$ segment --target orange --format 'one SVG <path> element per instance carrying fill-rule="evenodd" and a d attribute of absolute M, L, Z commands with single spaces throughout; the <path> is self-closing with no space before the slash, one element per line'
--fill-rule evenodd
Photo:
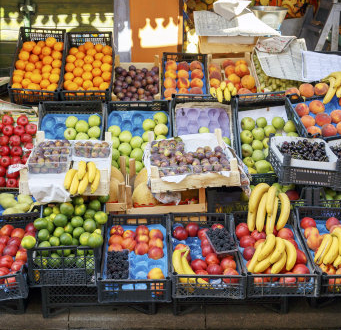
<path fill-rule="evenodd" d="M 59 51 L 55 51 L 55 49 L 52 53 L 52 55 L 51 55 L 53 59 L 58 60 L 56 59 L 61 60 L 62 58 L 62 53 Z"/>
<path fill-rule="evenodd" d="M 37 45 L 35 46 L 34 47 L 32 51 L 33 54 L 37 55 L 41 54 L 41 47 Z"/>
<path fill-rule="evenodd" d="M 67 86 L 71 83 L 73 82 L 70 80 L 66 80 L 63 85 L 65 90 L 66 88 L 67 90 Z"/>
<path fill-rule="evenodd" d="M 99 60 L 95 60 L 92 64 L 92 67 L 95 68 L 100 68 L 102 64 L 103 63 Z"/>
<path fill-rule="evenodd" d="M 82 68 L 84 64 L 84 61 L 81 59 L 77 59 L 74 63 L 75 66 L 78 67 Z"/>
<path fill-rule="evenodd" d="M 90 56 L 93 56 L 97 53 L 95 49 L 93 48 L 87 50 L 86 54 Z"/>
<path fill-rule="evenodd" d="M 22 85 L 19 83 L 13 83 L 11 87 L 14 88 L 22 88 Z"/>
<path fill-rule="evenodd" d="M 38 62 L 39 61 L 39 57 L 36 55 L 35 54 L 31 54 L 29 57 L 29 62 L 34 63 Z"/>
<path fill-rule="evenodd" d="M 91 64 L 86 64 L 83 66 L 83 70 L 89 72 L 91 72 L 93 68 Z"/>
<path fill-rule="evenodd" d="M 110 81 L 111 79 L 111 72 L 103 72 L 102 75 L 103 80 L 106 82 Z"/>
<path fill-rule="evenodd" d="M 13 83 L 21 83 L 23 79 L 23 76 L 19 75 L 13 75 Z"/>
<path fill-rule="evenodd" d="M 45 40 L 46 46 L 51 47 L 55 46 L 54 45 L 57 41 L 54 37 L 50 37 Z"/>
<path fill-rule="evenodd" d="M 107 45 L 103 47 L 102 52 L 104 55 L 112 55 L 112 47 L 111 47 Z"/>
<path fill-rule="evenodd" d="M 44 56 L 42 61 L 44 65 L 49 65 L 53 62 L 53 58 L 50 56 Z"/>
<path fill-rule="evenodd" d="M 52 63 L 53 64 L 51 64 L 53 68 L 60 68 L 62 64 L 62 63 L 59 59 L 55 59 Z"/>
<path fill-rule="evenodd" d="M 57 51 L 61 52 L 63 51 L 64 43 L 62 42 L 56 42 L 53 47 L 54 50 Z"/>
<path fill-rule="evenodd" d="M 101 44 L 96 44 L 94 47 L 96 51 L 97 52 L 101 52 L 103 48 L 103 45 Z"/>
<path fill-rule="evenodd" d="M 23 60 L 17 60 L 15 64 L 16 69 L 20 70 L 24 70 L 25 68 L 25 64 Z"/>
<path fill-rule="evenodd" d="M 43 54 L 40 54 L 39 57 L 40 60 L 43 60 L 44 56 Z"/>
<path fill-rule="evenodd" d="M 42 48 L 46 46 L 45 41 L 42 40 L 37 42 L 37 46 L 41 47 Z"/>
<path fill-rule="evenodd" d="M 33 48 L 37 45 L 35 41 L 29 41 L 33 47 Z"/>
<path fill-rule="evenodd" d="M 93 80 L 93 84 L 96 88 L 97 87 L 102 83 L 103 83 L 103 78 L 98 76 L 96 78 L 95 76 Z"/>
<path fill-rule="evenodd" d="M 41 53 L 45 56 L 47 56 L 51 54 L 51 52 L 52 52 L 50 47 L 45 46 L 45 47 L 42 48 Z"/>
<path fill-rule="evenodd" d="M 34 46 L 34 45 L 31 44 L 31 42 L 27 41 L 28 42 L 24 42 L 22 48 L 23 50 L 27 52 L 31 52 Z"/>
<path fill-rule="evenodd" d="M 43 65 L 42 61 L 39 61 L 35 63 L 35 68 L 41 70 L 43 66 Z"/>
<path fill-rule="evenodd" d="M 46 79 L 45 79 L 40 82 L 40 86 L 42 89 L 46 89 L 50 84 L 50 81 Z"/>
<path fill-rule="evenodd" d="M 75 77 L 79 77 L 83 74 L 83 70 L 82 68 L 78 68 L 78 67 L 74 69 L 73 72 L 73 73 Z"/>
<path fill-rule="evenodd" d="M 81 77 L 77 77 L 72 81 L 75 83 L 79 86 L 82 86 L 83 82 L 83 79 Z"/>
<path fill-rule="evenodd" d="M 23 88 L 27 88 L 28 86 L 31 82 L 31 80 L 24 78 L 26 79 L 23 79 L 21 83 L 23 87 Z"/>
<path fill-rule="evenodd" d="M 32 72 L 25 72 L 24 78 L 26 79 L 30 79 L 32 75 Z"/>
<path fill-rule="evenodd" d="M 53 83 L 54 84 L 50 84 L 47 88 L 48 91 L 55 91 L 57 88 L 58 87 L 57 84 Z"/>
<path fill-rule="evenodd" d="M 104 82 L 100 84 L 99 89 L 100 90 L 105 90 L 109 88 L 109 84 L 106 82 Z"/>
<path fill-rule="evenodd" d="M 75 65 L 72 63 L 69 63 L 65 64 L 65 71 L 67 72 L 71 72 L 75 69 Z"/>
<path fill-rule="evenodd" d="M 84 62 L 86 63 L 90 63 L 91 64 L 94 60 L 94 58 L 92 56 L 88 55 L 84 57 Z"/>
<path fill-rule="evenodd" d="M 51 71 L 51 73 L 54 73 L 60 75 L 61 69 L 59 68 L 53 68 Z"/>
<path fill-rule="evenodd" d="M 64 78 L 64 80 L 73 80 L 74 79 L 74 75 L 70 72 L 66 72 L 68 73 L 65 73 Z"/>
<path fill-rule="evenodd" d="M 40 85 L 38 85 L 34 83 L 30 83 L 27 88 L 28 89 L 39 90 L 40 89 Z"/>
<path fill-rule="evenodd" d="M 85 53 L 86 51 L 84 45 L 80 45 L 78 48 L 78 51 Z"/>
<path fill-rule="evenodd" d="M 22 70 L 14 70 L 13 75 L 19 75 L 24 76 L 25 72 Z"/>
<path fill-rule="evenodd" d="M 112 56 L 108 55 L 106 55 L 102 58 L 102 62 L 105 63 L 112 64 L 113 62 Z"/>
<path fill-rule="evenodd" d="M 59 75 L 57 74 L 51 74 L 49 77 L 49 81 L 52 83 L 58 83 L 59 79 Z"/>
<path fill-rule="evenodd" d="M 70 47 L 69 54 L 70 55 L 75 55 L 78 51 L 77 47 L 72 47 L 71 49 Z"/>
<path fill-rule="evenodd" d="M 93 76 L 92 76 L 91 72 L 85 72 L 82 74 L 82 78 L 85 80 L 92 80 Z"/>
<path fill-rule="evenodd" d="M 41 72 L 42 71 L 38 69 L 34 69 L 32 72 L 32 74 L 40 74 Z"/>
<path fill-rule="evenodd" d="M 35 65 L 32 63 L 27 63 L 25 69 L 25 71 L 33 71 L 35 69 Z"/>
<path fill-rule="evenodd" d="M 67 90 L 77 90 L 78 89 L 78 85 L 76 83 L 72 82 L 70 82 L 67 86 Z"/>
<path fill-rule="evenodd" d="M 85 42 L 84 47 L 84 48 L 86 51 L 90 49 L 94 48 L 94 44 L 92 42 L 89 41 Z"/>
<path fill-rule="evenodd" d="M 42 74 L 42 78 L 44 79 L 48 79 L 50 75 L 50 72 L 45 72 L 43 73 Z"/>
<path fill-rule="evenodd" d="M 101 66 L 101 71 L 104 72 L 106 71 L 111 72 L 112 67 L 111 66 L 111 65 L 107 63 L 103 63 Z"/>
<path fill-rule="evenodd" d="M 82 87 L 86 90 L 91 89 L 93 87 L 93 83 L 89 80 L 85 80 L 83 83 Z"/>
<path fill-rule="evenodd" d="M 74 55 L 68 55 L 66 58 L 66 62 L 69 63 L 71 63 L 75 62 L 76 58 Z"/>
<path fill-rule="evenodd" d="M 83 90 L 84 92 L 84 88 L 80 87 L 79 86 L 78 90 Z"/>
<path fill-rule="evenodd" d="M 24 61 L 28 60 L 30 55 L 29 52 L 25 51 L 21 51 L 18 56 L 19 58 L 20 59 Z"/>
<path fill-rule="evenodd" d="M 104 56 L 104 54 L 102 53 L 98 53 L 95 55 L 95 59 L 101 61 Z"/>
<path fill-rule="evenodd" d="M 81 52 L 77 52 L 75 55 L 77 59 L 84 59 L 85 55 L 86 57 L 85 53 Z"/>
<path fill-rule="evenodd" d="M 99 88 L 97 87 L 92 87 L 92 90 L 99 90 Z"/>
<path fill-rule="evenodd" d="M 42 76 L 40 74 L 34 73 L 33 73 L 31 77 L 31 81 L 34 83 L 39 84 L 42 80 Z"/>
<path fill-rule="evenodd" d="M 100 68 L 94 68 L 92 71 L 93 78 L 94 77 L 101 76 L 102 74 L 102 70 L 101 72 Z"/>
<path fill-rule="evenodd" d="M 51 65 L 44 65 L 42 68 L 42 73 L 49 72 L 51 72 L 52 68 Z"/>

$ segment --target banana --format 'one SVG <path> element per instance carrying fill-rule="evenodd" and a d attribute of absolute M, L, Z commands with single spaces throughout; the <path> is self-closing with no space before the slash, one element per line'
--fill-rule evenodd
<path fill-rule="evenodd" d="M 278 201 L 279 201 L 278 197 L 275 197 L 274 206 L 272 215 L 268 215 L 267 217 L 266 228 L 266 234 L 270 234 L 273 233 L 275 225 L 277 213 L 278 207 Z"/>
<path fill-rule="evenodd" d="M 223 92 L 224 91 L 227 85 L 225 81 L 222 81 L 220 84 L 220 88 Z"/>
<path fill-rule="evenodd" d="M 336 88 L 340 86 L 341 84 L 341 71 L 335 71 L 337 72 L 333 72 L 326 77 L 325 79 L 329 79 L 330 82 L 330 78 L 335 78 L 334 88 Z"/>
<path fill-rule="evenodd" d="M 341 255 L 339 255 L 334 261 L 333 265 L 335 268 L 339 267 L 340 264 L 341 266 Z"/>
<path fill-rule="evenodd" d="M 268 215 L 272 215 L 274 207 L 274 201 L 276 196 L 277 188 L 276 186 L 271 186 L 268 191 L 268 195 L 266 203 L 266 211 Z"/>
<path fill-rule="evenodd" d="M 95 193 L 99 185 L 100 179 L 100 170 L 96 169 L 96 175 L 94 180 L 91 185 L 91 194 Z"/>
<path fill-rule="evenodd" d="M 330 247 L 332 243 L 332 236 L 329 234 L 325 234 L 322 241 L 320 246 L 316 253 L 314 258 L 314 262 L 319 265 L 322 264 L 322 260 L 323 260 L 325 255 L 327 254 Z"/>
<path fill-rule="evenodd" d="M 247 270 L 251 273 L 255 272 L 254 271 L 254 269 L 258 261 L 258 256 L 260 253 L 264 244 L 265 243 L 260 243 L 257 247 L 253 256 L 247 268 Z"/>
<path fill-rule="evenodd" d="M 280 237 L 276 237 L 276 244 L 274 252 L 271 255 L 271 256 L 270 260 L 271 264 L 275 264 L 282 256 L 283 252 L 285 253 L 285 245 L 284 241 Z"/>
<path fill-rule="evenodd" d="M 332 236 L 332 243 L 328 251 L 325 255 L 323 259 L 323 263 L 327 265 L 330 264 L 332 264 L 338 256 L 339 254 L 339 245 L 338 238 L 334 236 L 333 238 Z"/>
<path fill-rule="evenodd" d="M 83 194 L 85 191 L 87 187 L 89 182 L 88 181 L 88 172 L 86 172 L 83 178 L 79 183 L 78 188 L 78 194 Z"/>
<path fill-rule="evenodd" d="M 75 169 L 70 169 L 66 174 L 64 180 L 64 187 L 67 191 L 70 187 L 74 176 L 77 172 L 77 170 Z"/>
<path fill-rule="evenodd" d="M 287 259 L 287 255 L 285 251 L 283 251 L 283 252 L 280 256 L 279 260 L 275 263 L 272 265 L 271 270 L 271 274 L 278 274 L 283 268 L 286 264 Z"/>
<path fill-rule="evenodd" d="M 234 87 L 231 93 L 232 97 L 233 96 L 237 95 L 237 91 L 236 87 Z"/>
<path fill-rule="evenodd" d="M 329 79 L 330 85 L 329 83 L 329 88 L 323 100 L 323 104 L 326 104 L 330 102 L 334 96 L 336 92 L 335 84 L 336 80 L 334 77 L 330 77 Z"/>
<path fill-rule="evenodd" d="M 87 166 L 85 161 L 80 161 L 78 164 L 78 173 L 77 171 L 78 180 L 82 180 L 86 172 L 86 170 Z"/>
<path fill-rule="evenodd" d="M 261 273 L 267 269 L 267 268 L 271 266 L 270 260 L 270 256 L 268 256 L 268 257 L 261 261 L 257 263 L 254 269 L 254 273 Z"/>
<path fill-rule="evenodd" d="M 231 82 L 230 81 L 227 85 L 228 88 L 231 93 L 235 87 L 233 83 Z"/>
<path fill-rule="evenodd" d="M 270 187 L 268 184 L 264 183 L 260 183 L 254 188 L 250 196 L 249 201 L 249 205 L 248 203 L 249 208 L 249 212 L 251 212 L 256 213 L 260 200 L 264 193 L 268 191 Z"/>
<path fill-rule="evenodd" d="M 184 274 L 189 275 L 196 275 L 196 274 L 193 270 L 189 264 L 187 260 L 187 256 L 190 250 L 187 250 L 181 258 L 182 264 L 182 268 L 184 272 Z M 209 283 L 201 278 L 198 278 L 198 280 L 197 282 L 201 284 L 207 284 Z M 189 278 L 189 282 L 192 283 L 196 283 L 196 282 L 195 278 Z"/>
<path fill-rule="evenodd" d="M 223 92 L 219 86 L 216 90 L 217 98 L 218 102 L 222 103 L 223 101 Z"/>
<path fill-rule="evenodd" d="M 247 221 L 248 228 L 251 233 L 255 228 L 256 220 L 256 213 L 250 212 L 249 210 L 248 214 Z"/>
<path fill-rule="evenodd" d="M 341 98 L 341 86 L 339 86 L 336 91 L 336 96 L 339 98 Z"/>
<path fill-rule="evenodd" d="M 271 256 L 271 252 L 272 253 L 276 243 L 276 239 L 274 235 L 272 234 L 268 234 L 265 241 L 262 249 L 259 255 L 258 256 L 258 260 L 259 262 Z M 269 259 L 270 261 L 270 258 Z"/>
<path fill-rule="evenodd" d="M 224 91 L 224 97 L 226 101 L 230 101 L 231 99 L 231 94 L 228 88 L 225 88 Z"/>
<path fill-rule="evenodd" d="M 266 203 L 268 192 L 264 193 L 260 201 L 257 212 L 256 223 L 256 227 L 257 231 L 261 232 L 263 230 L 264 226 L 265 219 L 266 213 Z"/>
<path fill-rule="evenodd" d="M 89 183 L 92 183 L 95 178 L 96 174 L 96 167 L 95 163 L 91 161 L 87 163 L 88 177 Z"/>
<path fill-rule="evenodd" d="M 286 254 L 287 258 L 286 263 L 286 270 L 289 271 L 293 268 L 296 262 L 297 256 L 297 252 L 295 247 L 292 243 L 287 240 L 284 239 L 283 241 L 284 241 L 286 249 Z"/>
<path fill-rule="evenodd" d="M 69 191 L 71 195 L 75 195 L 77 193 L 79 182 L 78 177 L 79 176 L 75 175 L 73 177 Z"/>
<path fill-rule="evenodd" d="M 337 227 L 332 231 L 331 235 L 337 237 L 338 239 L 338 243 L 339 255 L 341 255 L 341 228 Z"/>
<path fill-rule="evenodd" d="M 186 249 L 181 249 L 183 250 L 174 250 L 173 254 L 172 255 L 172 261 L 173 267 L 176 273 L 180 275 L 184 274 L 184 271 L 182 266 L 181 253 L 186 251 Z M 187 283 L 187 279 L 183 278 L 180 277 L 180 282 L 183 283 Z"/>
<path fill-rule="evenodd" d="M 278 196 L 281 203 L 281 212 L 278 220 L 276 226 L 276 230 L 278 231 L 283 228 L 286 224 L 288 220 L 290 213 L 290 201 L 288 197 L 285 193 L 280 193 Z"/>
<path fill-rule="evenodd" d="M 210 89 L 210 93 L 212 97 L 217 98 L 216 88 L 212 87 Z"/>

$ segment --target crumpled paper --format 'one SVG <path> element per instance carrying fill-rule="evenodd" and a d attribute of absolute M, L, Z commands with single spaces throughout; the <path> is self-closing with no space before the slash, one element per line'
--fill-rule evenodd
<path fill-rule="evenodd" d="M 280 53 L 286 50 L 293 41 L 297 39 L 295 36 L 275 36 L 277 37 L 265 38 L 259 38 L 255 47 L 258 51 L 269 53 Z"/>
<path fill-rule="evenodd" d="M 252 1 L 234 0 L 218 0 L 213 4 L 213 8 L 214 12 L 222 16 L 228 20 L 230 20 L 236 16 L 242 14 L 244 11 L 244 13 L 251 12 L 247 7 L 251 2 Z"/>

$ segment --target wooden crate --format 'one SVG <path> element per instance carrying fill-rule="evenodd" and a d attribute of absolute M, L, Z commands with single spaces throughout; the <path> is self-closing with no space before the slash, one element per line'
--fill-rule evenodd
<path fill-rule="evenodd" d="M 253 49 L 257 41 L 256 37 L 252 38 L 252 42 L 250 44 L 246 44 L 238 43 L 239 40 L 241 43 L 241 37 L 229 37 L 230 43 L 213 43 L 208 41 L 208 37 L 204 36 L 199 36 L 199 52 L 205 54 L 213 54 L 211 53 L 219 54 L 234 53 L 234 52 L 238 53 L 245 52 L 252 52 Z"/>

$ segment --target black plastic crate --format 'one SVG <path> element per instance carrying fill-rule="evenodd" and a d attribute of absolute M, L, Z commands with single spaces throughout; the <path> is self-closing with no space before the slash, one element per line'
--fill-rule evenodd
<path fill-rule="evenodd" d="M 197 61 L 202 63 L 204 67 L 204 70 L 203 70 L 205 77 L 204 85 L 206 86 L 206 94 L 202 94 L 205 95 L 209 95 L 209 83 L 208 79 L 207 58 L 207 54 L 182 53 L 164 52 L 162 57 L 161 74 L 161 98 L 164 99 L 164 94 L 165 88 L 163 82 L 164 84 L 165 74 L 165 63 L 169 60 L 173 60 L 177 62 L 185 61 L 189 64 L 193 61 Z"/>
<path fill-rule="evenodd" d="M 309 249 L 306 240 L 304 236 L 304 231 L 300 227 L 300 222 L 302 218 L 306 217 L 310 217 L 319 222 L 321 222 L 316 224 L 325 226 L 325 222 L 331 217 L 335 217 L 341 220 L 341 208 L 327 207 L 298 207 L 295 211 L 295 224 L 296 228 L 299 233 L 307 251 L 308 257 L 310 261 L 314 266 L 316 271 L 321 274 L 321 280 L 320 297 L 341 297 L 341 275 L 329 275 L 321 270 L 319 266 L 314 263 L 314 257 L 315 255 L 313 251 Z"/>
<path fill-rule="evenodd" d="M 11 87 L 13 82 L 12 79 L 15 68 L 15 63 L 18 59 L 18 56 L 24 42 L 29 41 L 37 41 L 44 40 L 49 37 L 54 37 L 58 41 L 64 42 L 65 35 L 66 29 L 54 29 L 38 28 L 20 27 L 19 34 L 17 44 L 16 51 L 14 55 L 13 62 L 10 75 L 10 80 L 8 88 L 10 99 L 12 103 L 20 104 L 35 105 L 43 101 L 57 101 L 59 98 L 59 92 L 58 87 L 55 91 L 39 90 L 32 90 L 20 88 L 20 89 Z M 62 78 L 64 69 L 64 64 L 62 64 L 59 82 L 58 85 L 62 82 Z M 65 46 L 64 44 L 63 55 L 63 59 L 62 63 L 66 62 L 65 61 Z"/>
<path fill-rule="evenodd" d="M 272 106 L 279 105 L 283 104 L 285 97 L 285 91 L 281 91 L 279 92 L 273 92 L 257 93 L 245 94 L 241 94 L 237 96 L 239 105 L 248 106 L 248 105 L 251 107 L 264 105 L 262 106 Z"/>
<path fill-rule="evenodd" d="M 65 55 L 63 59 L 62 72 L 62 78 L 59 85 L 61 100 L 66 101 L 96 101 L 94 100 L 111 101 L 111 96 L 113 83 L 114 71 L 114 63 L 115 57 L 113 41 L 112 32 L 105 32 L 92 31 L 88 32 L 70 32 L 66 33 L 65 41 L 65 45 L 64 49 Z M 83 90 L 72 91 L 64 90 L 63 84 L 64 82 L 64 68 L 67 56 L 69 52 L 70 48 L 79 46 L 89 41 L 94 44 L 98 44 L 107 45 L 112 47 L 112 61 L 113 59 L 112 67 L 110 84 L 108 89 L 104 90 L 82 91 Z"/>
<path fill-rule="evenodd" d="M 173 266 L 171 266 L 172 272 L 172 299 L 179 299 L 186 298 L 191 299 L 209 299 L 213 298 L 216 299 L 220 298 L 238 300 L 246 298 L 246 271 L 244 266 L 242 265 L 239 252 L 231 252 L 234 257 L 240 275 L 180 275 L 175 272 Z M 175 223 L 179 223 L 185 226 L 186 225 L 191 222 L 197 223 L 201 227 L 209 227 L 216 223 L 222 224 L 229 231 L 232 237 L 233 216 L 228 214 L 206 213 L 176 213 L 170 215 L 171 218 L 169 224 L 169 244 L 172 250 L 172 238 L 171 236 L 172 228 Z M 208 278 L 209 280 L 216 281 L 218 283 L 200 284 L 197 280 L 203 277 Z M 186 278 L 195 279 L 195 283 L 183 283 Z M 222 283 L 223 279 L 227 281 L 227 283 Z"/>
<path fill-rule="evenodd" d="M 298 233 L 295 225 L 293 212 L 292 211 L 288 221 L 288 224 L 292 229 L 299 247 L 307 256 L 307 266 L 311 273 L 309 274 L 254 274 L 247 271 L 247 297 L 287 297 L 291 296 L 304 297 L 318 297 L 320 290 L 320 277 L 313 264 L 308 256 L 308 251 L 307 251 L 299 233 Z M 234 223 L 235 227 L 241 223 L 247 223 L 247 218 L 248 212 L 236 212 L 234 215 Z M 295 282 L 286 284 L 285 279 L 290 277 L 291 278 L 295 278 Z M 298 278 L 304 278 L 304 281 L 300 282 L 299 283 Z M 234 228 L 233 233 L 236 239 L 237 239 Z M 278 282 L 283 278 L 284 283 Z"/>
<path fill-rule="evenodd" d="M 109 115 L 113 112 L 120 111 L 148 111 L 157 112 L 162 111 L 168 114 L 169 130 L 169 136 L 173 136 L 173 123 L 170 109 L 169 108 L 169 102 L 164 100 L 154 100 L 152 101 L 133 101 L 125 102 L 121 101 L 113 102 L 108 102 L 107 106 L 106 131 L 107 131 L 109 127 L 108 119 Z"/>
<path fill-rule="evenodd" d="M 41 126 L 42 120 L 47 114 L 53 114 L 67 116 L 74 114 L 98 114 L 101 118 L 101 132 L 100 139 L 103 140 L 106 127 L 107 112 L 106 103 L 99 101 L 83 101 L 67 102 L 61 101 L 63 102 L 43 102 L 39 103 L 39 125 L 38 130 L 41 130 Z"/>
<path fill-rule="evenodd" d="M 11 68 L 1 68 L 0 71 L 0 77 L 9 77 L 10 75 Z M 8 83 L 7 83 L 0 85 L 0 96 L 5 95 L 8 93 Z"/>
<path fill-rule="evenodd" d="M 108 248 L 106 238 L 103 247 L 103 256 L 100 276 L 97 281 L 99 296 L 99 302 L 104 303 L 124 303 L 128 304 L 133 303 L 146 303 L 171 302 L 171 281 L 169 275 L 171 271 L 170 266 L 171 259 L 170 248 L 167 239 L 167 235 L 165 235 L 164 239 L 166 243 L 168 263 L 167 268 L 168 270 L 168 274 L 164 274 L 165 278 L 161 280 L 137 279 L 124 279 L 120 280 L 114 279 L 105 279 L 103 276 L 106 270 L 105 267 L 105 259 L 107 255 L 106 251 Z M 107 224 L 107 229 L 109 232 L 113 225 L 119 225 L 123 226 L 128 225 L 145 225 L 160 224 L 165 227 L 167 233 L 167 219 L 166 215 L 114 215 L 110 214 Z"/>

